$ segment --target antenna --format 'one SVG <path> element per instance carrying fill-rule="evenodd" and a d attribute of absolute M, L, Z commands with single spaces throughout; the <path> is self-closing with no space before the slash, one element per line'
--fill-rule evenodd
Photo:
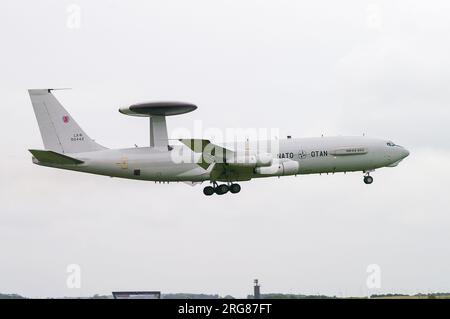
<path fill-rule="evenodd" d="M 59 90 L 70 90 L 73 88 L 52 88 L 47 90 L 49 94 L 50 93 L 52 92 L 50 91 Z"/>
<path fill-rule="evenodd" d="M 163 148 L 170 150 L 166 121 L 167 116 L 177 115 L 186 113 L 196 110 L 197 106 L 193 104 L 182 102 L 173 102 L 164 101 L 160 102 L 147 102 L 135 104 L 120 108 L 119 112 L 126 115 L 141 117 L 149 117 L 149 123 L 150 147 Z"/>
<path fill-rule="evenodd" d="M 249 138 L 250 137 L 246 136 L 245 147 L 245 156 L 248 156 L 249 154 L 250 149 L 249 146 Z"/>

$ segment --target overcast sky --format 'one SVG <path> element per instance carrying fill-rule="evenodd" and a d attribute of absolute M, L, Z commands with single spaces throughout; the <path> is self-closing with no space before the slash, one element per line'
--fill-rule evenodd
<path fill-rule="evenodd" d="M 215 0 L 167 1 L 4 1 L 0 13 L 0 83 L 2 98 L 0 109 L 0 292 L 17 293 L 33 297 L 108 294 L 115 290 L 160 290 L 166 292 L 200 292 L 243 297 L 252 292 L 252 279 L 260 278 L 263 292 L 274 292 L 339 295 L 365 295 L 369 293 L 450 291 L 450 208 L 450 124 L 450 1 L 219 1 Z M 54 93 L 90 136 L 110 148 L 148 145 L 148 121 L 121 115 L 116 109 L 126 104 L 151 100 L 180 100 L 198 104 L 197 112 L 167 119 L 170 133 L 181 127 L 190 128 L 198 120 L 206 128 L 279 128 L 282 135 L 304 136 L 337 135 L 366 135 L 391 139 L 409 149 L 412 154 L 397 167 L 381 169 L 373 173 L 374 184 L 364 185 L 361 173 L 330 176 L 305 176 L 264 179 L 243 183 L 240 195 L 204 197 L 201 186 L 191 187 L 184 184 L 156 185 L 151 182 L 123 180 L 34 166 L 26 149 L 43 147 L 27 88 L 68 87 L 73 89 Z M 366 266 L 373 264 L 381 266 L 381 288 L 368 291 Z M 68 289 L 66 266 L 78 263 L 82 273 L 80 289 Z M 80 21 L 73 17 L 80 8 Z"/>

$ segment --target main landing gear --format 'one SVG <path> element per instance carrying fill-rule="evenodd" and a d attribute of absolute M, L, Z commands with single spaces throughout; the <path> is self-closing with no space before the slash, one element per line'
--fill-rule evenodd
<path fill-rule="evenodd" d="M 373 181 L 373 177 L 370 176 L 369 173 L 369 172 L 365 174 L 367 175 L 365 175 L 363 180 L 365 184 L 371 184 Z"/>
<path fill-rule="evenodd" d="M 215 182 L 213 182 L 213 186 L 206 186 L 203 190 L 204 195 L 209 196 L 213 195 L 215 193 L 219 195 L 222 195 L 228 193 L 226 192 L 230 192 L 234 194 L 240 192 L 241 188 L 242 187 L 238 184 L 223 184 L 219 185 Z"/>

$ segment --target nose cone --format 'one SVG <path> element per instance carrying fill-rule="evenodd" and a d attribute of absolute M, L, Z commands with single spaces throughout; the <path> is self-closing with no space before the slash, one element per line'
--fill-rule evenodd
<path fill-rule="evenodd" d="M 410 153 L 407 149 L 403 148 L 402 147 L 401 154 L 401 159 L 403 159 L 407 157 L 407 155 L 408 157 Z"/>
<path fill-rule="evenodd" d="M 399 148 L 396 148 L 394 153 L 392 155 L 392 159 L 396 162 L 393 164 L 397 164 L 395 166 L 399 163 L 405 158 L 409 155 L 409 151 L 406 149 L 402 147 L 397 147 Z"/>

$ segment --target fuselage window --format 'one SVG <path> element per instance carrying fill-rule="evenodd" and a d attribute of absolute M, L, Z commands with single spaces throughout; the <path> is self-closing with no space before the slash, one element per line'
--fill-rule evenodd
<path fill-rule="evenodd" d="M 387 145 L 390 146 L 396 146 L 396 144 L 392 142 L 387 142 Z"/>

